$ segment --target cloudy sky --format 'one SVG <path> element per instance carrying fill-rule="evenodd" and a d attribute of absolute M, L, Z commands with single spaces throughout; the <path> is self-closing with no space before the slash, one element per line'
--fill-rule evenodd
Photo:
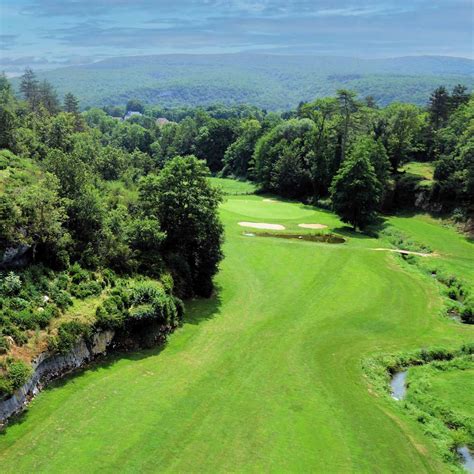
<path fill-rule="evenodd" d="M 248 51 L 297 54 L 311 54 L 365 57 L 387 57 L 422 54 L 473 57 L 473 0 L 352 0 L 69 0 L 0 0 L 0 69 L 13 73 L 21 71 L 27 64 L 37 69 L 89 62 L 112 56 L 178 53 L 218 53 Z"/>

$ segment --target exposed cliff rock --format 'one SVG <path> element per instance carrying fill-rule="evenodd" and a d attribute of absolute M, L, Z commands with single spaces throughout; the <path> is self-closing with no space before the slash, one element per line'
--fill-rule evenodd
<path fill-rule="evenodd" d="M 47 352 L 40 354 L 36 360 L 32 362 L 33 373 L 30 379 L 21 388 L 17 390 L 13 396 L 0 402 L 0 424 L 5 423 L 8 418 L 24 409 L 27 404 L 41 389 L 48 382 L 84 365 L 98 355 L 105 354 L 107 349 L 112 343 L 115 334 L 114 331 L 107 330 L 94 334 L 91 344 L 89 344 L 82 340 L 77 343 L 69 353 L 65 354 L 51 354 Z"/>
<path fill-rule="evenodd" d="M 41 353 L 32 363 L 33 373 L 29 380 L 8 399 L 0 400 L 0 427 L 7 422 L 11 416 L 22 411 L 33 397 L 49 382 L 85 365 L 97 357 L 105 354 L 109 349 L 134 350 L 141 348 L 157 346 L 165 343 L 168 335 L 174 331 L 178 324 L 172 325 L 163 325 L 156 322 L 147 323 L 135 322 L 118 331 L 110 330 L 105 330 L 97 332 L 93 335 L 90 341 L 81 340 L 66 354 L 52 354 L 48 352 Z"/>

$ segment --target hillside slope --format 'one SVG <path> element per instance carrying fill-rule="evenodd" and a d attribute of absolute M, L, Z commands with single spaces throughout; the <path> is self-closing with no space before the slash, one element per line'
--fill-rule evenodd
<path fill-rule="evenodd" d="M 451 87 L 460 82 L 472 89 L 474 85 L 472 60 L 460 58 L 423 56 L 386 59 L 360 59 L 340 57 L 296 56 L 253 54 L 242 54 L 218 55 L 163 55 L 113 58 L 87 65 L 63 68 L 39 74 L 40 78 L 46 78 L 56 86 L 61 94 L 71 91 L 78 96 L 83 107 L 94 105 L 113 105 L 122 104 L 131 98 L 137 98 L 147 103 L 160 104 L 164 106 L 203 105 L 219 102 L 227 104 L 249 103 L 272 110 L 285 110 L 296 106 L 300 101 L 333 94 L 339 88 L 355 89 L 362 96 L 372 94 L 381 106 L 394 101 L 402 101 L 425 104 L 431 91 L 441 84 Z"/>

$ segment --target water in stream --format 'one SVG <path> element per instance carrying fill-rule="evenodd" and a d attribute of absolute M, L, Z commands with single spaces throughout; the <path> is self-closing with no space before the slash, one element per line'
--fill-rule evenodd
<path fill-rule="evenodd" d="M 391 389 L 391 396 L 397 400 L 401 400 L 405 397 L 406 393 L 406 382 L 407 370 L 399 372 L 394 374 L 390 383 Z"/>
<path fill-rule="evenodd" d="M 466 447 L 468 446 L 462 446 L 457 450 L 461 457 L 463 466 L 466 470 L 469 473 L 474 474 L 474 456 L 472 452 Z"/>

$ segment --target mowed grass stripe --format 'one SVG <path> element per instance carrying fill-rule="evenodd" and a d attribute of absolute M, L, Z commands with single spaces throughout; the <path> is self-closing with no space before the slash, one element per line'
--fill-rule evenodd
<path fill-rule="evenodd" d="M 448 472 L 417 424 L 406 417 L 394 403 L 371 396 L 361 368 L 361 360 L 377 352 L 392 352 L 441 342 L 456 345 L 472 337 L 472 333 L 440 316 L 441 300 L 435 284 L 415 270 L 402 268 L 391 254 L 369 250 L 381 244 L 375 239 L 351 239 L 343 246 L 242 236 L 237 221 L 259 219 L 291 226 L 304 221 L 326 223 L 333 229 L 342 226 L 334 215 L 291 203 L 269 203 L 256 196 L 229 198 L 221 210 L 228 237 L 224 248 L 226 256 L 217 280 L 219 292 L 214 300 L 192 302 L 188 311 L 188 322 L 170 338 L 167 348 L 123 356 L 85 372 L 39 395 L 21 424 L 12 425 L 0 439 L 0 463 L 3 472 L 334 472 Z M 283 206 L 274 216 L 271 206 Z"/>

